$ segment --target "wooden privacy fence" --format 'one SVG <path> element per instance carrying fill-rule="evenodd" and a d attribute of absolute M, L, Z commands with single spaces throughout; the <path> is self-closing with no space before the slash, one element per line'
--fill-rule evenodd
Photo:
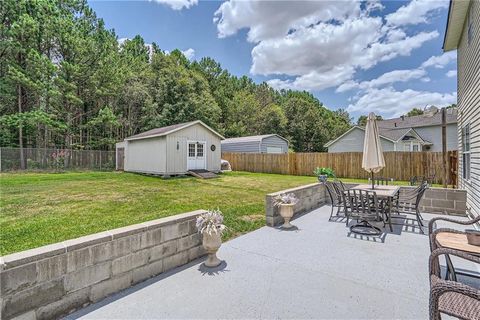
<path fill-rule="evenodd" d="M 313 170 L 317 167 L 329 167 L 333 169 L 338 177 L 345 178 L 361 178 L 366 179 L 370 176 L 366 171 L 361 168 L 362 160 L 362 152 L 347 152 L 345 153 L 299 153 L 277 154 L 243 153 L 222 153 L 222 158 L 229 161 L 233 170 L 241 171 L 284 174 L 295 175 L 313 175 Z M 434 183 L 443 183 L 443 177 L 442 152 L 384 152 L 386 166 L 378 175 L 380 176 L 407 181 L 414 176 L 420 176 L 433 177 Z M 457 161 L 457 151 L 449 151 L 447 166 L 447 170 L 449 174 L 448 183 L 456 185 Z"/>
<path fill-rule="evenodd" d="M 24 170 L 50 170 L 54 171 L 59 170 L 115 170 L 115 151 L 89 150 L 78 150 L 50 148 L 23 148 L 23 155 L 25 166 Z M 0 148 L 0 171 L 7 171 L 22 170 L 21 165 L 21 155 L 20 148 Z"/>

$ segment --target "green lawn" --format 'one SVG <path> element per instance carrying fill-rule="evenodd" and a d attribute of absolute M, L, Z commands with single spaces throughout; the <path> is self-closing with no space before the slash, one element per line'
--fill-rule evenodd
<path fill-rule="evenodd" d="M 315 182 L 317 178 L 309 177 L 234 172 L 223 174 L 220 179 L 203 180 L 192 178 L 179 178 L 164 180 L 160 178 L 127 173 L 111 172 L 79 172 L 75 173 L 24 173 L 0 174 L 1 197 L 0 202 L 1 213 L 0 220 L 0 255 L 7 254 L 89 234 L 197 209 L 219 208 L 225 214 L 225 222 L 229 229 L 225 237 L 227 239 L 258 228 L 265 224 L 264 211 L 264 202 L 265 194 L 288 188 Z"/>

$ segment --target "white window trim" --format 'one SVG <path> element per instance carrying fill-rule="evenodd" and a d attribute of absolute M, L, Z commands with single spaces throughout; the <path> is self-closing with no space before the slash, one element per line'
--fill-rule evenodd
<path fill-rule="evenodd" d="M 471 182 L 471 138 L 470 140 L 471 134 L 471 129 L 470 122 L 466 122 L 461 128 L 461 147 L 460 149 L 462 153 L 462 173 L 461 171 L 462 176 L 462 180 L 463 180 L 469 183 Z M 469 149 L 468 151 L 464 151 L 464 130 L 468 125 L 469 131 Z M 465 164 L 463 156 L 465 154 L 466 154 L 470 155 L 469 159 L 468 178 L 464 177 L 465 168 Z"/>

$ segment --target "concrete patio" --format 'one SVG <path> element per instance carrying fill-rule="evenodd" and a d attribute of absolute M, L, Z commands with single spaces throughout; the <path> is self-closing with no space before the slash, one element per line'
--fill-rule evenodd
<path fill-rule="evenodd" d="M 429 251 L 428 237 L 410 225 L 412 221 L 394 227 L 394 231 L 375 238 L 350 234 L 343 220 L 328 222 L 330 207 L 324 206 L 297 218 L 293 222 L 299 229 L 287 231 L 269 227 L 265 227 L 227 242 L 219 250 L 218 256 L 225 261 L 220 267 L 212 271 L 204 268 L 200 259 L 146 281 L 69 315 L 66 319 L 121 319 L 184 318 L 363 318 L 411 318 L 428 318 L 428 299 L 429 295 L 428 262 Z M 424 218 L 428 220 L 433 216 L 424 213 Z M 404 219 L 397 219 L 396 223 L 405 223 Z M 471 270 L 475 266 L 465 266 Z"/>

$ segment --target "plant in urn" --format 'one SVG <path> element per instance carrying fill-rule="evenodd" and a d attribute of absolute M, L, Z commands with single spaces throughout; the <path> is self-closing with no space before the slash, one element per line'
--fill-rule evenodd
<path fill-rule="evenodd" d="M 210 210 L 198 216 L 196 223 L 197 228 L 202 237 L 203 246 L 208 254 L 208 257 L 204 264 L 208 267 L 215 267 L 220 265 L 221 261 L 217 258 L 216 253 L 222 244 L 221 237 L 226 227 L 223 223 L 223 216 L 221 211 L 217 209 L 218 210 Z"/>
<path fill-rule="evenodd" d="M 294 207 L 298 200 L 294 194 L 292 193 L 288 193 L 290 194 L 281 194 L 276 197 L 274 201 L 275 206 L 279 207 L 280 214 L 283 218 L 285 223 L 281 226 L 286 229 L 292 228 L 293 226 L 290 222 L 291 218 L 293 217 L 294 211 Z"/>

